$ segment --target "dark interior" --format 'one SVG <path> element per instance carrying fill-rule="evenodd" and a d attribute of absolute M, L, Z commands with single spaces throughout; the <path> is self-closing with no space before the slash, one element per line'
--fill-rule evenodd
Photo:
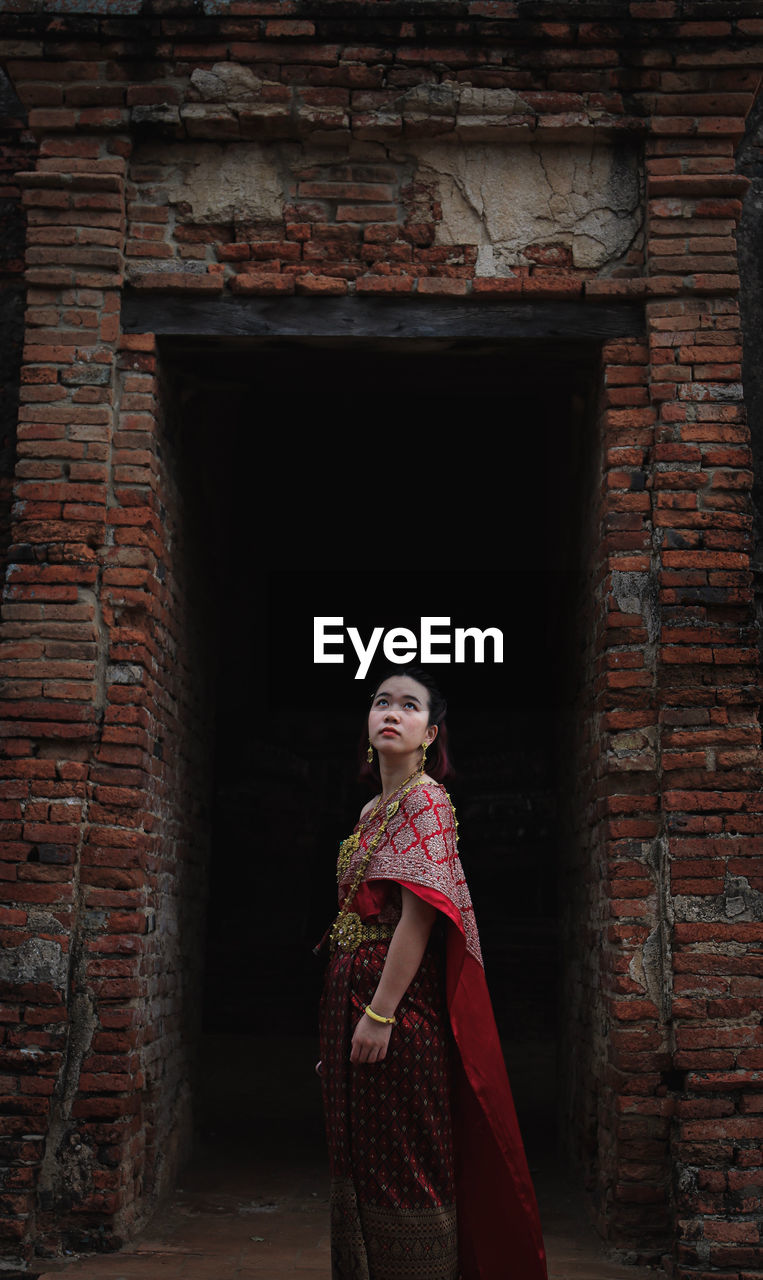
<path fill-rule="evenodd" d="M 357 659 L 346 637 L 343 664 L 313 664 L 313 617 L 341 617 L 367 640 L 374 626 L 419 628 L 421 615 L 447 617 L 454 627 L 499 627 L 505 636 L 504 662 L 440 666 L 456 774 L 448 784 L 459 818 L 462 859 L 476 908 L 492 997 L 528 1146 L 553 1144 L 557 967 L 556 861 L 560 844 L 558 783 L 575 668 L 569 625 L 580 600 L 578 536 L 585 503 L 595 345 L 572 342 L 232 340 L 169 339 L 161 344 L 169 431 L 178 435 L 197 589 L 203 592 L 208 657 L 205 677 L 216 699 L 216 734 L 209 752 L 213 815 L 204 997 L 207 1079 L 212 1081 L 220 1046 L 279 1039 L 282 1065 L 271 1073 L 272 1096 L 259 1113 L 259 1134 L 275 1112 L 279 1080 L 289 1078 L 287 1043 L 314 1036 L 324 963 L 311 952 L 336 911 L 335 854 L 370 792 L 357 782 L 359 745 L 378 661 L 367 681 L 355 680 Z M 301 1127 L 314 1138 L 320 1133 L 319 1100 L 314 1124 Z M 226 1122 L 215 1103 L 215 1133 Z"/>

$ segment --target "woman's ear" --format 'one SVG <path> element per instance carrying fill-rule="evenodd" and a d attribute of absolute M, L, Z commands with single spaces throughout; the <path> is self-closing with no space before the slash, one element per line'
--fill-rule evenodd
<path fill-rule="evenodd" d="M 435 739 L 438 733 L 438 725 L 430 725 L 427 730 L 424 736 L 427 746 L 431 746 Z"/>

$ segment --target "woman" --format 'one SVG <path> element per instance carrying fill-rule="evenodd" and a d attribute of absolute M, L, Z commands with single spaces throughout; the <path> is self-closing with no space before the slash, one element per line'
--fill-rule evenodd
<path fill-rule="evenodd" d="M 341 845 L 338 866 L 340 911 L 329 933 L 332 954 L 321 1004 L 321 1073 L 330 1153 L 332 1280 L 546 1280 L 545 1257 L 537 1209 L 485 980 L 477 928 L 457 849 L 455 814 L 440 778 L 447 773 L 445 701 L 421 667 L 389 672 L 376 689 L 368 719 L 369 763 L 377 757 L 382 792 L 363 809 L 353 834 Z"/>

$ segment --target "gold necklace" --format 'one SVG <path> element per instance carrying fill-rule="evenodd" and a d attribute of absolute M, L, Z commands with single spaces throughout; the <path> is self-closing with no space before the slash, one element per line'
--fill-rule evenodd
<path fill-rule="evenodd" d="M 391 798 L 386 806 L 385 814 L 378 831 L 371 840 L 329 933 L 330 946 L 332 954 L 338 945 L 344 951 L 354 951 L 362 938 L 362 920 L 356 912 L 349 911 L 349 907 L 362 881 L 371 858 L 387 828 L 389 822 L 397 811 L 402 800 L 412 788 L 423 781 L 423 773 L 419 767 L 400 785 L 398 798 Z M 381 798 L 375 807 L 374 812 L 378 812 L 381 802 Z M 354 833 L 359 839 L 363 827 L 360 832 Z M 340 848 L 340 858 L 345 843 Z M 370 816 L 364 826 L 372 820 Z"/>
<path fill-rule="evenodd" d="M 340 845 L 337 862 L 337 882 L 339 883 L 349 867 L 352 857 L 359 847 L 362 834 L 375 818 L 383 805 L 383 798 L 381 794 L 369 814 L 362 822 L 358 829 L 345 839 Z M 392 817 L 399 802 L 391 799 L 387 804 L 387 816 Z M 404 788 L 421 770 L 420 764 L 404 781 L 398 790 Z M 396 805 L 390 813 L 390 804 Z M 391 796 L 395 795 L 396 791 L 392 791 Z"/>
<path fill-rule="evenodd" d="M 357 829 L 340 844 L 337 862 L 337 882 L 339 883 L 349 867 L 352 857 L 359 847 L 361 834 L 377 815 L 382 803 L 381 795 L 368 816 Z"/>

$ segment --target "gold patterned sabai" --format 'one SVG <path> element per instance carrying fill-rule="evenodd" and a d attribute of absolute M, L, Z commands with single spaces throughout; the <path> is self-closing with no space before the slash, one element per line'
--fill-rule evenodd
<path fill-rule="evenodd" d="M 463 927 L 467 949 L 481 965 L 482 956 L 472 903 L 458 852 L 458 823 L 450 796 L 441 783 L 420 780 L 401 801 L 394 815 L 380 819 L 366 832 L 361 832 L 361 842 L 340 882 L 340 899 L 344 888 L 343 906 L 349 906 L 348 898 L 354 895 L 361 879 L 401 881 L 434 889 L 455 905 Z M 364 840 L 369 842 L 364 852 Z"/>
<path fill-rule="evenodd" d="M 359 848 L 362 831 L 376 818 L 381 802 L 381 796 L 369 813 L 358 826 L 340 845 L 337 863 L 337 880 L 340 881 L 350 864 L 354 854 Z M 387 805 L 385 811 L 388 820 L 397 812 L 400 802 L 400 798 L 391 800 Z"/>
<path fill-rule="evenodd" d="M 351 915 L 349 907 L 362 881 L 373 853 L 383 836 L 391 819 L 398 811 L 400 803 L 415 786 L 423 784 L 423 778 L 417 768 L 401 785 L 395 797 L 390 799 L 386 806 L 385 815 L 378 830 L 372 838 L 356 871 L 353 881 L 344 897 L 338 914 L 329 932 L 331 954 L 336 949 L 339 937 L 343 938 L 343 950 L 352 951 L 358 946 L 361 936 L 355 923 L 349 923 L 345 932 L 345 924 Z M 339 882 L 349 869 L 353 854 L 357 850 L 362 832 L 378 813 L 382 800 L 380 795 L 369 815 L 360 821 L 355 830 L 340 847 L 337 870 Z"/>

